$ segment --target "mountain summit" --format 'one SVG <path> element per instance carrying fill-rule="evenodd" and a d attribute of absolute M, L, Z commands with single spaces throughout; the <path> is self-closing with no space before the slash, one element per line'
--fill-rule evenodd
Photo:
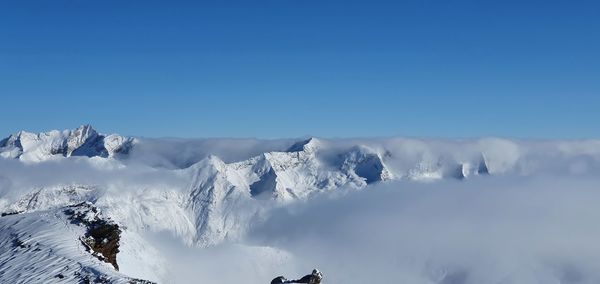
<path fill-rule="evenodd" d="M 16 158 L 26 161 L 37 162 L 59 157 L 83 156 L 90 157 L 114 157 L 120 154 L 126 154 L 133 144 L 135 140 L 129 137 L 124 137 L 116 134 L 108 135 L 99 134 L 91 125 L 81 125 L 79 128 L 72 130 L 57 131 L 57 130 L 37 134 L 23 131 L 13 134 L 6 138 L 0 141 L 0 156 L 8 158 Z"/>

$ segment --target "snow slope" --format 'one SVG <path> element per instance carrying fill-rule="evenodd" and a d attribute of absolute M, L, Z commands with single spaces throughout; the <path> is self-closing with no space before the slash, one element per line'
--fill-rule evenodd
<path fill-rule="evenodd" d="M 0 264 L 0 282 L 5 283 L 78 283 L 88 281 L 95 283 L 131 283 L 135 280 L 116 271 L 110 264 L 100 260 L 87 250 L 81 240 L 85 235 L 88 228 L 83 224 L 74 221 L 67 212 L 68 207 L 52 210 L 45 210 L 4 216 L 0 218 Z M 84 218 L 95 218 L 99 213 L 93 213 L 89 210 L 84 210 L 82 214 L 95 214 Z M 72 207 L 77 210 L 82 208 Z"/>

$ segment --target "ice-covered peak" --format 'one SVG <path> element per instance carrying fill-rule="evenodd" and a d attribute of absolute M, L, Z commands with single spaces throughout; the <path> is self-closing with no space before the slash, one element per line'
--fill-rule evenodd
<path fill-rule="evenodd" d="M 21 131 L 6 138 L 0 141 L 0 156 L 6 158 L 18 158 L 24 161 L 33 162 L 43 161 L 60 157 L 80 156 L 95 157 L 113 157 L 119 154 L 126 154 L 133 145 L 135 141 L 135 139 L 114 134 L 106 136 L 99 133 L 90 125 L 82 125 L 74 130 L 67 130 L 61 131 L 55 130 L 36 134 L 24 131 Z"/>
<path fill-rule="evenodd" d="M 81 125 L 76 129 L 71 131 L 70 136 L 71 137 L 77 139 L 77 137 L 78 137 L 82 138 L 79 140 L 83 141 L 87 140 L 87 138 L 98 135 L 98 132 L 89 124 L 84 124 L 86 125 Z"/>
<path fill-rule="evenodd" d="M 286 203 L 301 199 L 305 199 L 312 195 L 344 186 L 360 189 L 370 183 L 391 179 L 392 175 L 377 151 L 365 146 L 356 146 L 340 156 L 328 156 L 320 157 L 315 151 L 320 143 L 316 138 L 297 143 L 296 151 L 272 152 L 264 153 L 246 160 L 233 163 L 226 163 L 212 154 L 185 170 L 191 174 L 191 182 L 187 209 L 196 228 L 196 235 L 193 242 L 201 246 L 208 246 L 233 238 L 244 231 L 244 224 L 256 211 L 257 206 L 263 202 Z M 235 209 L 240 207 L 248 208 L 242 215 Z"/>
<path fill-rule="evenodd" d="M 67 152 L 67 156 L 69 156 L 77 149 L 89 141 L 92 141 L 98 137 L 98 133 L 91 125 L 87 124 L 88 125 L 82 125 L 70 133 L 67 139 L 67 144 L 68 148 Z"/>
<path fill-rule="evenodd" d="M 303 151 L 312 153 L 319 149 L 322 143 L 320 140 L 314 137 L 312 137 L 295 143 L 291 146 L 288 148 L 286 152 L 299 152 Z"/>
<path fill-rule="evenodd" d="M 224 161 L 222 160 L 217 156 L 213 155 L 210 155 L 205 158 L 194 164 L 187 169 L 190 172 L 194 175 L 198 172 L 205 171 L 205 169 L 210 169 L 214 171 L 225 171 L 226 169 L 226 165 Z"/>
<path fill-rule="evenodd" d="M 0 141 L 0 147 L 6 147 L 10 145 L 13 145 L 20 144 L 20 138 L 22 132 L 17 132 L 19 133 L 8 135 L 10 136 L 5 138 L 1 140 Z M 21 147 L 20 145 L 18 146 Z"/>
<path fill-rule="evenodd" d="M 0 157 L 7 158 L 15 158 L 19 157 L 22 153 L 23 147 L 21 141 L 21 136 L 22 132 L 18 132 L 20 133 L 13 134 L 6 138 L 0 141 Z"/>
<path fill-rule="evenodd" d="M 11 147 L 16 147 L 21 148 L 23 147 L 21 142 L 23 139 L 28 140 L 33 140 L 38 138 L 38 135 L 24 131 L 19 131 L 19 132 L 12 134 L 5 138 L 0 141 L 0 148 Z"/>

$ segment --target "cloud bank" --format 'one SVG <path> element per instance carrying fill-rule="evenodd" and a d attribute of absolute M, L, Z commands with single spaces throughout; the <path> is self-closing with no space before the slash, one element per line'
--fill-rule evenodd
<path fill-rule="evenodd" d="M 600 279 L 600 228 L 596 225 L 600 216 L 598 182 L 597 177 L 573 178 L 554 178 L 549 176 L 532 178 L 499 178 L 479 179 L 466 182 L 442 182 L 430 184 L 403 183 L 383 184 L 341 197 L 326 198 L 273 211 L 269 218 L 252 232 L 251 238 L 255 244 L 274 246 L 289 252 L 294 256 L 295 267 L 302 267 L 308 272 L 314 265 L 325 271 L 327 283 L 442 283 L 446 284 L 489 283 L 598 283 Z"/>

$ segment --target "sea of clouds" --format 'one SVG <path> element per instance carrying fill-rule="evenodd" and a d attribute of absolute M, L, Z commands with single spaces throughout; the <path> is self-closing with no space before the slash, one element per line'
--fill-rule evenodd
<path fill-rule="evenodd" d="M 276 276 L 283 275 L 289 278 L 298 278 L 316 267 L 323 271 L 326 283 L 431 283 L 454 284 L 481 283 L 600 283 L 600 208 L 597 204 L 600 199 L 600 178 L 593 176 L 563 177 L 537 176 L 533 177 L 497 177 L 479 178 L 467 181 L 444 181 L 431 183 L 395 182 L 371 186 L 362 191 L 323 196 L 308 202 L 302 202 L 270 211 L 266 219 L 256 223 L 245 241 L 207 249 L 189 248 L 170 236 L 153 237 L 152 243 L 161 251 L 170 267 L 167 278 L 179 284 L 202 280 L 207 283 L 267 283 Z"/>
<path fill-rule="evenodd" d="M 600 209 L 596 204 L 600 197 L 599 178 L 590 176 L 574 178 L 545 176 L 521 178 L 496 177 L 459 182 L 440 182 L 428 184 L 402 183 L 383 184 L 341 197 L 320 200 L 274 211 L 269 219 L 254 230 L 252 236 L 258 243 L 282 248 L 294 255 L 296 260 L 307 268 L 316 265 L 325 272 L 329 283 L 441 283 L 450 284 L 473 283 L 600 283 L 600 229 L 597 224 L 600 217 Z"/>
<path fill-rule="evenodd" d="M 161 278 L 170 283 L 267 283 L 276 276 L 283 275 L 289 278 L 299 278 L 316 267 L 323 271 L 326 283 L 430 283 L 453 284 L 484 283 L 600 283 L 600 176 L 600 150 L 598 141 L 561 141 L 514 142 L 498 139 L 476 140 L 464 142 L 424 141 L 410 139 L 354 140 L 336 141 L 339 145 L 363 143 L 392 152 L 391 168 L 406 167 L 402 162 L 449 153 L 459 156 L 485 152 L 496 175 L 475 177 L 465 180 L 441 180 L 428 182 L 393 181 L 371 185 L 359 191 L 342 189 L 284 206 L 274 206 L 251 224 L 251 231 L 241 240 L 210 248 L 192 248 L 170 233 L 148 231 L 144 236 L 157 251 L 167 267 Z M 0 159 L 0 196 L 5 203 L 14 201 L 21 195 L 37 187 L 66 184 L 93 184 L 109 190 L 111 194 L 141 188 L 174 188 L 184 191 L 189 189 L 188 176 L 180 174 L 182 167 L 215 151 L 203 150 L 181 155 L 173 144 L 162 141 L 146 144 L 128 160 L 118 162 L 99 158 L 74 158 L 53 160 L 37 164 L 29 164 L 14 160 Z M 227 151 L 235 142 L 230 146 L 212 142 L 209 146 L 230 154 L 226 160 L 244 159 L 267 149 L 286 149 L 288 141 L 265 146 L 252 141 L 238 151 Z M 196 147 L 182 146 L 186 152 Z"/>

